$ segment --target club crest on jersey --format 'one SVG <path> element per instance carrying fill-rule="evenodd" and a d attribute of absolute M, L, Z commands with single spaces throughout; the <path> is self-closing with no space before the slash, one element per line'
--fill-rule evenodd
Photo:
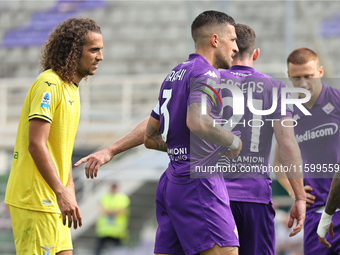
<path fill-rule="evenodd" d="M 335 107 L 330 103 L 328 103 L 322 108 L 325 113 L 329 115 L 334 109 Z"/>
<path fill-rule="evenodd" d="M 208 75 L 214 78 L 218 78 L 215 72 L 215 71 L 208 70 L 208 72 L 207 72 L 203 75 Z"/>
<path fill-rule="evenodd" d="M 50 104 L 51 100 L 52 94 L 47 92 L 43 92 L 43 94 L 41 104 L 41 108 L 44 108 L 49 109 Z"/>
<path fill-rule="evenodd" d="M 55 247 L 53 246 L 48 247 L 46 246 L 42 246 L 40 247 L 44 249 L 44 254 L 42 255 L 49 255 L 50 254 L 50 250 Z"/>

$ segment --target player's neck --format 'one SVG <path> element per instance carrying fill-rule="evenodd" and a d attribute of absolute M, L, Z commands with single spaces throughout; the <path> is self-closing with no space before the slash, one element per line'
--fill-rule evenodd
<path fill-rule="evenodd" d="M 253 60 L 251 59 L 245 59 L 233 58 L 232 65 L 239 65 L 253 67 Z"/>
<path fill-rule="evenodd" d="M 195 53 L 200 55 L 205 58 L 210 65 L 217 69 L 220 67 L 216 67 L 214 59 L 214 56 L 213 51 L 203 48 L 197 48 L 195 52 Z"/>
<path fill-rule="evenodd" d="M 321 93 L 323 85 L 322 84 L 321 82 L 320 84 L 317 91 L 312 95 L 310 100 L 306 103 L 303 105 L 307 108 L 310 109 L 312 108 L 319 97 Z"/>
<path fill-rule="evenodd" d="M 73 79 L 73 82 L 79 85 L 80 81 L 85 77 L 81 75 L 77 72 L 76 73 Z"/>

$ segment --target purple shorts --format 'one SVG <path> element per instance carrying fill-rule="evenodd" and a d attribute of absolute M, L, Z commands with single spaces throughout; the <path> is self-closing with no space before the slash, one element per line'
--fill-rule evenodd
<path fill-rule="evenodd" d="M 155 253 L 172 254 L 196 254 L 211 248 L 216 244 L 222 247 L 227 246 L 239 246 L 236 228 L 229 204 L 229 199 L 224 180 L 219 178 L 201 179 L 192 179 L 192 182 L 185 184 L 177 184 L 169 181 L 165 172 L 161 177 L 158 184 L 156 194 L 156 214 L 159 227 L 156 232 Z"/>
<path fill-rule="evenodd" d="M 232 210 L 238 231 L 239 235 L 239 240 L 240 244 L 239 251 L 239 255 L 275 255 L 275 227 L 274 223 L 275 211 L 271 204 L 262 204 L 258 203 L 242 202 L 230 201 L 230 205 Z"/>
<path fill-rule="evenodd" d="M 318 224 L 322 214 L 320 213 L 310 212 L 306 214 L 306 218 L 304 226 L 304 254 L 307 255 L 313 254 L 322 255 L 336 255 L 340 254 L 340 212 L 338 211 L 332 216 L 334 234 L 335 236 L 334 238 L 330 238 L 328 232 L 325 237 L 332 246 L 331 248 L 328 248 L 319 243 L 318 239 L 317 230 Z"/>

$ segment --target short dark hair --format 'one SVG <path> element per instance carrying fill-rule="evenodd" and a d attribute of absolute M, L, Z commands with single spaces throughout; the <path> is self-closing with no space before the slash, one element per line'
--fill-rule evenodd
<path fill-rule="evenodd" d="M 235 30 L 237 37 L 237 38 L 236 42 L 239 49 L 239 52 L 234 56 L 239 58 L 250 57 L 253 53 L 256 48 L 256 35 L 253 29 L 250 27 L 246 25 L 242 24 L 236 24 L 235 26 Z"/>
<path fill-rule="evenodd" d="M 210 10 L 202 13 L 197 16 L 193 22 L 191 26 L 191 31 L 193 40 L 197 43 L 198 38 L 201 34 L 199 33 L 200 29 L 206 26 L 214 25 L 229 24 L 234 26 L 236 24 L 235 23 L 234 19 L 230 16 L 222 12 Z"/>
<path fill-rule="evenodd" d="M 86 43 L 85 36 L 90 32 L 102 33 L 98 24 L 92 18 L 79 17 L 77 18 L 70 18 L 61 23 L 53 30 L 42 48 L 42 52 L 40 60 L 42 72 L 48 69 L 51 69 L 56 72 L 63 81 L 70 83 L 72 82 L 76 73 L 78 63 L 82 55 L 83 47 Z"/>
<path fill-rule="evenodd" d="M 312 50 L 308 48 L 299 48 L 290 53 L 290 54 L 287 59 L 287 65 L 290 63 L 297 65 L 300 65 L 305 64 L 310 61 L 315 60 L 319 65 L 319 60 L 317 54 Z"/>

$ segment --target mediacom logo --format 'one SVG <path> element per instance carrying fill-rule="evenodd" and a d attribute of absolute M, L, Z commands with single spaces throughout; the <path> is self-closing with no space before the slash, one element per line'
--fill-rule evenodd
<path fill-rule="evenodd" d="M 298 142 L 299 143 L 306 141 L 311 140 L 318 138 L 320 138 L 326 136 L 334 135 L 338 130 L 338 125 L 335 123 L 326 123 L 313 128 L 313 129 L 305 131 L 306 132 L 302 135 L 300 135 L 296 134 L 296 139 Z"/>

